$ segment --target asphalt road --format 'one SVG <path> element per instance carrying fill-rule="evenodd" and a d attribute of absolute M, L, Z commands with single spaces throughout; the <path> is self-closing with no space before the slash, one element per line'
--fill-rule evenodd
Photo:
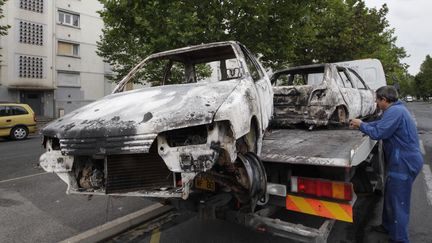
<path fill-rule="evenodd" d="M 94 197 L 90 200 L 83 196 L 65 194 L 66 186 L 56 175 L 43 172 L 37 165 L 39 156 L 43 151 L 40 145 L 40 138 L 32 137 L 24 141 L 16 141 L 0 140 L 0 242 L 55 242 L 69 237 L 110 220 L 150 205 L 150 201 L 138 198 L 118 198 Z M 134 232 L 134 242 L 261 242 L 292 242 L 288 240 L 258 232 L 242 226 L 217 220 L 207 221 L 201 221 L 193 214 L 177 216 L 174 220 L 151 232 Z M 420 137 L 425 149 L 425 166 L 414 183 L 411 206 L 410 236 L 411 242 L 432 242 L 432 233 L 430 221 L 432 217 L 432 175 L 430 171 L 432 152 L 432 103 L 413 102 L 407 105 L 417 120 Z M 329 242 L 387 242 L 387 237 L 382 234 L 368 232 L 368 227 L 372 224 L 380 223 L 380 218 L 382 202 L 380 197 L 372 196 L 360 196 L 356 204 L 357 212 L 355 216 L 356 224 L 336 222 L 329 237 Z M 122 242 L 128 239 L 120 237 L 112 241 Z"/>
<path fill-rule="evenodd" d="M 132 198 L 92 197 L 90 201 L 86 196 L 65 194 L 66 186 L 55 174 L 45 173 L 38 165 L 38 158 L 43 152 L 40 138 L 35 135 L 24 141 L 12 141 L 0 139 L 0 242 L 57 242 L 104 223 L 109 220 L 125 215 L 145 207 L 153 202 L 139 198 Z"/>

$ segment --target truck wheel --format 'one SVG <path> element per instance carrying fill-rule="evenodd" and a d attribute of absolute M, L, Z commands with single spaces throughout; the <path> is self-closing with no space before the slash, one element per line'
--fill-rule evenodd
<path fill-rule="evenodd" d="M 14 140 L 22 140 L 26 138 L 27 138 L 28 134 L 28 129 L 26 127 L 22 126 L 17 126 L 19 127 L 15 127 L 11 130 L 10 137 Z"/>

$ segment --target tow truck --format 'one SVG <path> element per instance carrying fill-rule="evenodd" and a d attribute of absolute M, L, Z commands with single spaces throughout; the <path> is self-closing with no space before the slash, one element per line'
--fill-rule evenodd
<path fill-rule="evenodd" d="M 174 209 L 180 212 L 185 210 L 197 212 L 200 219 L 220 219 L 246 226 L 258 231 L 301 242 L 326 242 L 336 220 L 353 223 L 355 211 L 354 205 L 357 199 L 357 194 L 372 193 L 381 193 L 384 189 L 384 172 L 385 162 L 381 142 L 372 140 L 358 131 L 346 128 L 324 129 L 310 131 L 306 129 L 270 129 L 264 137 L 262 151 L 260 156 L 244 156 L 248 160 L 259 159 L 266 172 L 266 193 L 257 203 L 256 208 L 243 207 L 239 204 L 232 205 L 233 197 L 229 192 L 216 194 L 210 193 L 206 195 L 205 190 L 213 190 L 214 184 L 208 181 L 202 185 L 196 185 L 204 192 L 200 194 L 192 194 L 188 200 L 171 200 L 155 204 L 143 210 L 146 214 L 134 213 L 94 229 L 68 239 L 63 242 L 91 242 L 109 239 L 119 239 L 126 241 L 137 237 L 137 232 L 144 234 L 150 232 L 172 220 L 177 214 Z M 280 212 L 295 212 L 287 218 L 280 218 Z M 313 219 L 313 226 L 304 221 Z"/>
<path fill-rule="evenodd" d="M 188 208 L 192 209 L 190 201 L 202 218 L 217 218 L 245 225 L 254 229 L 301 242 L 326 242 L 335 220 L 353 223 L 353 210 L 357 197 L 356 193 L 381 193 L 384 189 L 384 169 L 385 163 L 381 142 L 375 141 L 355 130 L 340 128 L 338 129 L 326 129 L 310 131 L 301 129 L 274 129 L 269 131 L 264 138 L 261 155 L 257 157 L 251 156 L 247 159 L 260 159 L 265 168 L 267 180 L 266 193 L 258 202 L 255 210 L 251 211 L 247 208 L 233 208 L 226 205 L 231 199 L 230 194 L 219 194 L 206 199 L 202 197 L 186 201 L 177 201 L 176 207 L 184 209 L 184 204 L 189 202 Z M 308 227 L 295 220 L 282 220 L 273 215 L 282 209 L 293 211 L 323 219 L 320 227 Z M 208 189 L 213 188 L 210 182 Z"/>

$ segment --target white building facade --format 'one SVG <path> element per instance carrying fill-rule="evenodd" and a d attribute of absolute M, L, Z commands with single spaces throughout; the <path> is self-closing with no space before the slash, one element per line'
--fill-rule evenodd
<path fill-rule="evenodd" d="M 47 117 L 58 117 L 95 100 L 111 92 L 112 84 L 106 78 L 111 72 L 109 68 L 96 53 L 96 43 L 102 34 L 103 22 L 97 11 L 104 7 L 96 0 L 9 0 L 4 6 L 4 18 L 0 20 L 2 25 L 11 25 L 7 35 L 0 38 L 0 46 L 0 101 L 20 102 L 29 104 L 38 116 Z"/>

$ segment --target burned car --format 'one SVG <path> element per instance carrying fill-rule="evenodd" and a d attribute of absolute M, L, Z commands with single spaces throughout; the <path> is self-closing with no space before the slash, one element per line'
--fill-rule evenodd
<path fill-rule="evenodd" d="M 265 183 L 262 166 L 253 158 L 255 153 L 260 153 L 262 137 L 272 115 L 273 104 L 271 83 L 264 69 L 247 48 L 237 42 L 230 41 L 192 46 L 153 54 L 146 58 L 134 68 L 119 83 L 112 94 L 70 113 L 48 124 L 42 131 L 46 151 L 40 158 L 40 164 L 47 172 L 54 172 L 68 184 L 67 193 L 153 197 L 164 198 L 188 198 L 189 194 L 195 190 L 215 190 L 222 189 L 235 192 L 246 201 L 248 196 L 266 189 L 258 182 Z M 132 83 L 140 83 L 148 87 L 131 89 Z"/>
<path fill-rule="evenodd" d="M 375 93 L 362 78 L 357 71 L 352 68 L 337 64 L 329 63 L 294 67 L 278 71 L 273 74 L 271 80 L 273 85 L 274 97 L 274 118 L 272 121 L 273 125 L 283 127 L 288 127 L 298 124 L 306 124 L 311 129 L 317 126 L 338 125 L 346 125 L 350 119 L 357 118 L 363 118 L 375 115 L 376 111 L 375 97 Z M 380 68 L 373 69 L 379 73 L 383 73 L 381 65 Z M 356 62 L 362 63 L 363 59 Z M 353 65 L 353 61 L 347 63 Z M 381 77 L 379 74 L 374 77 Z"/>

